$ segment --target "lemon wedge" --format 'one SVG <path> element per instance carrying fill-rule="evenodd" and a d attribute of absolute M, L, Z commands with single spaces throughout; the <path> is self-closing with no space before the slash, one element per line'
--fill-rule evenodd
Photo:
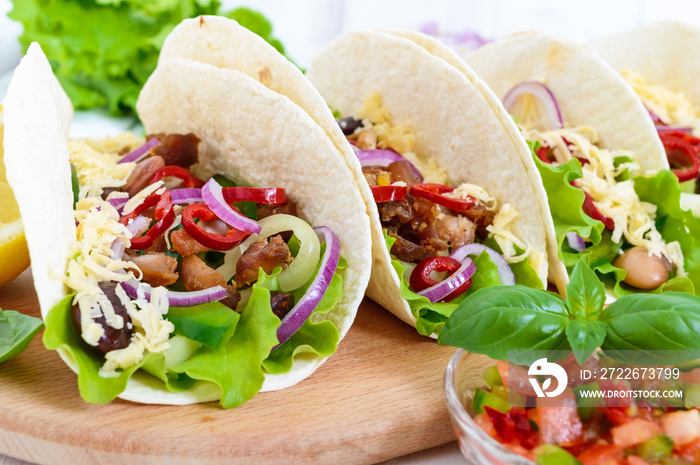
<path fill-rule="evenodd" d="M 12 281 L 24 271 L 30 264 L 29 254 L 24 234 L 18 206 L 15 199 L 13 192 L 6 179 L 3 157 L 3 117 L 2 106 L 0 106 L 0 265 L 0 287 Z"/>

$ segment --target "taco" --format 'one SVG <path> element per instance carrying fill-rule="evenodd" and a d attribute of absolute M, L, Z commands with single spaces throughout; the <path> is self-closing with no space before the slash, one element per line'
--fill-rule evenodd
<path fill-rule="evenodd" d="M 353 148 L 348 158 L 361 161 L 363 182 L 373 196 L 369 211 L 373 229 L 373 269 L 367 295 L 425 335 L 436 335 L 459 303 L 476 290 L 485 286 L 522 284 L 543 288 L 548 274 L 546 231 L 551 225 L 541 181 L 530 156 L 521 156 L 511 135 L 505 130 L 499 101 L 476 77 L 468 78 L 464 73 L 429 50 L 429 46 L 440 47 L 434 40 L 415 32 L 426 44 L 401 36 L 402 31 L 371 31 L 349 33 L 334 40 L 316 57 L 306 74 L 339 118 L 335 128 L 326 127 L 328 131 L 341 131 Z M 431 271 L 447 272 L 437 281 Z"/>
<path fill-rule="evenodd" d="M 538 33 L 528 33 L 507 37 L 467 55 L 467 61 L 501 99 L 522 130 L 521 136 L 531 144 L 546 189 L 559 247 L 558 259 L 570 270 L 578 260 L 584 260 L 601 275 L 605 277 L 617 296 L 632 292 L 659 292 L 669 290 L 694 291 L 700 283 L 700 257 L 694 237 L 700 226 L 698 219 L 680 207 L 680 189 L 677 177 L 670 171 L 665 151 L 658 138 L 653 122 L 634 92 L 617 73 L 589 48 L 569 40 Z"/>
<path fill-rule="evenodd" d="M 664 21 L 591 41 L 590 45 L 601 57 L 620 73 L 642 101 L 653 120 L 661 140 L 666 150 L 670 165 L 676 171 L 684 191 L 688 193 L 700 193 L 700 187 L 698 183 L 700 143 L 700 93 L 695 78 L 700 70 L 696 60 L 690 59 L 700 46 L 700 27 L 676 21 Z M 698 197 L 684 196 L 689 205 L 700 205 Z"/>
<path fill-rule="evenodd" d="M 239 406 L 259 391 L 284 389 L 306 378 L 331 355 L 351 325 L 369 278 L 371 262 L 370 228 L 360 190 L 344 159 L 323 130 L 297 105 L 241 73 L 179 58 L 161 61 L 139 96 L 137 108 L 148 135 L 144 139 L 129 133 L 101 140 L 67 138 L 72 109 L 38 44 L 33 44 L 16 70 L 5 100 L 6 134 L 4 145 L 7 176 L 18 198 L 33 264 L 32 271 L 46 330 L 43 343 L 56 351 L 77 374 L 82 397 L 89 402 L 107 402 L 117 397 L 142 403 L 181 404 L 219 400 L 224 408 Z"/>

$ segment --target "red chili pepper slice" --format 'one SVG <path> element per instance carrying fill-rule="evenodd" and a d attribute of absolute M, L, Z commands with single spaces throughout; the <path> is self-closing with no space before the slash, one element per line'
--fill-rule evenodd
<path fill-rule="evenodd" d="M 286 194 L 284 189 L 280 188 L 263 188 L 241 187 L 231 187 L 223 189 L 223 197 L 227 203 L 232 203 L 240 201 L 248 201 L 263 204 L 279 205 L 286 202 Z"/>
<path fill-rule="evenodd" d="M 204 203 L 197 203 L 187 206 L 182 215 L 182 224 L 187 233 L 204 246 L 214 250 L 223 251 L 232 249 L 250 235 L 250 233 L 233 228 L 229 229 L 225 236 L 203 230 L 195 220 L 207 221 L 217 218 L 214 212 Z"/>
<path fill-rule="evenodd" d="M 461 266 L 460 262 L 450 257 L 442 256 L 428 257 L 417 264 L 410 276 L 409 282 L 411 289 L 415 292 L 419 292 L 439 283 L 430 277 L 431 272 L 435 271 L 453 273 L 457 271 Z M 448 302 L 453 300 L 466 291 L 470 287 L 472 283 L 470 279 L 439 301 L 444 302 Z"/>
<path fill-rule="evenodd" d="M 688 181 L 697 178 L 700 171 L 700 161 L 697 154 L 700 150 L 697 146 L 692 146 L 689 140 L 694 140 L 700 143 L 700 139 L 676 130 L 674 131 L 664 131 L 660 132 L 660 139 L 665 148 L 667 157 L 672 168 L 674 165 L 689 166 L 678 163 L 678 154 L 690 162 L 690 167 L 680 170 L 673 170 L 680 182 Z"/>
<path fill-rule="evenodd" d="M 583 207 L 584 212 L 589 216 L 594 219 L 602 222 L 606 228 L 610 230 L 614 230 L 615 226 L 614 222 L 611 218 L 603 215 L 600 211 L 595 205 L 592 198 L 588 192 L 581 190 L 584 192 L 585 196 Z"/>
<path fill-rule="evenodd" d="M 465 199 L 461 199 L 443 196 L 444 194 L 454 191 L 455 187 L 446 186 L 441 184 L 429 183 L 423 184 L 413 184 L 410 189 L 409 193 L 415 197 L 424 198 L 438 204 L 457 211 L 467 211 L 472 209 L 476 202 L 474 198 L 470 196 Z"/>
<path fill-rule="evenodd" d="M 538 158 L 543 162 L 549 164 L 553 163 L 549 160 L 549 159 L 547 155 L 550 148 L 550 147 L 542 145 L 537 149 L 535 153 Z"/>
<path fill-rule="evenodd" d="M 181 179 L 184 183 L 184 187 L 189 188 L 200 188 L 204 185 L 204 181 L 201 180 L 193 175 L 186 169 L 182 167 L 174 165 L 170 165 L 158 170 L 153 176 L 151 180 L 151 184 L 161 180 L 165 177 L 175 177 Z"/>
<path fill-rule="evenodd" d="M 401 201 L 405 199 L 407 188 L 406 186 L 370 186 L 375 202 L 378 203 L 393 201 Z"/>
<path fill-rule="evenodd" d="M 174 223 L 176 216 L 173 207 L 169 190 L 165 190 L 160 194 L 156 192 L 151 194 L 137 207 L 130 213 L 120 218 L 119 222 L 125 225 L 131 220 L 135 218 L 148 208 L 155 206 L 155 210 L 154 219 L 160 220 L 143 235 L 138 237 L 132 238 L 130 248 L 137 250 L 143 250 L 149 248 L 157 238 L 161 235 Z"/>

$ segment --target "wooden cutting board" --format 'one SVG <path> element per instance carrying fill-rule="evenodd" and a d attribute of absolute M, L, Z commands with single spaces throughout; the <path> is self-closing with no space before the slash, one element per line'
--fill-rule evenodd
<path fill-rule="evenodd" d="M 75 375 L 54 352 L 45 349 L 38 336 L 24 353 L 0 365 L 0 453 L 43 465 L 87 464 L 91 465 L 281 463 L 373 463 L 446 443 L 455 440 L 442 391 L 443 372 L 454 349 L 438 345 L 424 337 L 370 300 L 364 299 L 355 323 L 335 354 L 310 377 L 287 390 L 260 394 L 239 408 L 224 411 L 215 403 L 181 406 L 142 405 L 119 400 L 106 405 L 88 405 L 79 396 Z M 39 308 L 29 272 L 25 272 L 18 280 L 0 289 L 0 307 L 38 316 Z"/>

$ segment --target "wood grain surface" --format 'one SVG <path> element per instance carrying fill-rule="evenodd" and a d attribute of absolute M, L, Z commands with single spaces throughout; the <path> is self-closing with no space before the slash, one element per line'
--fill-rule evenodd
<path fill-rule="evenodd" d="M 39 337 L 20 355 L 0 365 L 0 453 L 39 464 L 113 464 L 334 463 L 373 463 L 454 441 L 454 437 L 442 391 L 443 372 L 454 350 L 423 337 L 368 299 L 361 304 L 356 322 L 333 357 L 306 380 L 287 390 L 260 394 L 239 408 L 226 411 L 214 403 L 185 406 L 142 405 L 119 400 L 106 405 L 88 405 L 79 396 L 76 377 L 55 353 L 44 348 Z M 25 272 L 18 280 L 0 289 L 0 308 L 17 310 L 35 316 L 40 315 L 29 272 Z"/>

